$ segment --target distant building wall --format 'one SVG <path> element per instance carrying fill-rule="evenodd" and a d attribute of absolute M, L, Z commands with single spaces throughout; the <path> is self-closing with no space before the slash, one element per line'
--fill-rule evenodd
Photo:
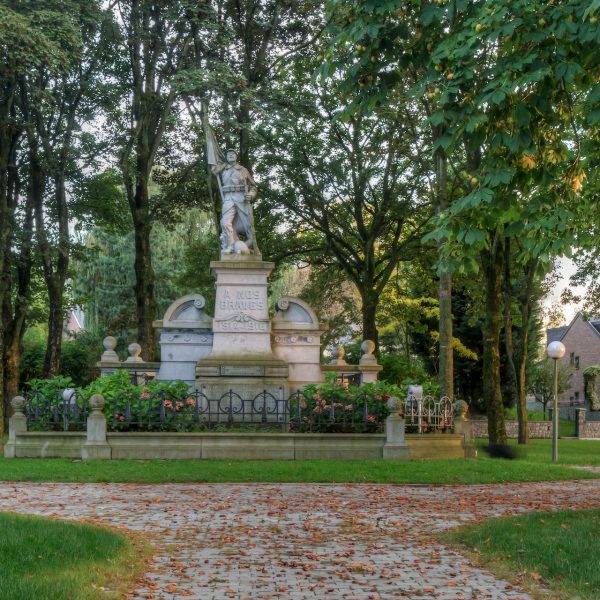
<path fill-rule="evenodd" d="M 583 370 L 589 366 L 600 364 L 600 331 L 590 322 L 584 319 L 582 313 L 578 313 L 569 326 L 547 330 L 548 341 L 560 340 L 566 347 L 565 355 L 561 361 L 566 365 L 571 365 L 573 370 L 569 388 L 558 397 L 561 410 L 566 407 L 585 407 Z M 600 391 L 600 382 L 597 383 Z"/>

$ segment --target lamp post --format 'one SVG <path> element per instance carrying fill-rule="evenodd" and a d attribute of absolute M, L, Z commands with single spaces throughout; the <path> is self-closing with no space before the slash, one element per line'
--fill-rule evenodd
<path fill-rule="evenodd" d="M 554 362 L 554 367 L 553 371 L 554 379 L 553 419 L 552 428 L 552 461 L 556 463 L 558 456 L 557 452 L 558 432 L 558 360 L 562 358 L 565 354 L 566 350 L 565 346 L 559 341 L 554 341 L 549 344 L 547 348 L 547 354 Z"/>

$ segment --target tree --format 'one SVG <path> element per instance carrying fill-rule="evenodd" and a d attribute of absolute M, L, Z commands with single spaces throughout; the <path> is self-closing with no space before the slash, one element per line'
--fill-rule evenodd
<path fill-rule="evenodd" d="M 17 1 L 4 3 L 0 10 L 0 307 L 0 356 L 3 362 L 0 372 L 0 435 L 4 425 L 5 408 L 15 391 L 20 354 L 20 348 L 31 291 L 29 281 L 31 270 L 31 246 L 34 179 L 38 175 L 28 161 L 24 134 L 32 129 L 22 106 L 23 82 L 43 72 L 48 77 L 58 77 L 65 74 L 72 64 L 69 52 L 75 33 L 70 18 L 62 12 L 53 11 L 53 4 L 35 2 L 24 5 Z"/>
<path fill-rule="evenodd" d="M 506 439 L 503 420 L 499 349 L 502 320 L 501 284 L 507 238 L 524 240 L 518 260 L 524 264 L 533 259 L 544 263 L 570 245 L 574 238 L 573 223 L 574 204 L 565 204 L 565 197 L 574 199 L 584 180 L 579 124 L 593 125 L 600 117 L 596 109 L 600 96 L 591 82 L 598 63 L 598 53 L 589 54 L 589 41 L 596 38 L 599 26 L 590 17 L 593 7 L 584 1 L 564 4 L 510 0 L 494 3 L 457 0 L 446 3 L 416 3 L 408 7 L 391 1 L 381 11 L 368 4 L 371 27 L 364 27 L 364 20 L 355 25 L 352 12 L 350 40 L 362 47 L 350 70 L 371 74 L 363 101 L 372 106 L 385 101 L 382 91 L 396 84 L 400 74 L 390 64 L 405 69 L 414 63 L 422 67 L 413 90 L 414 97 L 435 99 L 435 104 L 428 121 L 443 132 L 435 141 L 451 159 L 461 189 L 455 200 L 440 214 L 431 237 L 440 243 L 440 271 L 481 271 L 485 287 L 484 354 L 484 395 L 487 402 L 490 442 L 503 443 Z M 414 26 L 412 40 L 401 18 L 409 14 Z M 382 36 L 392 25 L 398 31 L 394 44 Z M 584 120 L 578 121 L 584 97 L 591 112 Z M 375 60 L 364 60 L 362 48 L 374 55 Z"/>
<path fill-rule="evenodd" d="M 130 294 L 130 283 L 134 276 L 135 252 L 133 232 L 112 231 L 97 227 L 87 232 L 84 237 L 85 251 L 76 262 L 73 281 L 73 292 L 76 303 L 84 308 L 86 316 L 86 330 L 99 335 L 109 334 L 128 341 L 135 335 L 137 319 L 135 300 Z M 212 226 L 200 211 L 192 211 L 179 223 L 167 228 L 160 224 L 154 224 L 151 236 L 152 260 L 157 274 L 156 299 L 158 314 L 162 316 L 170 304 L 181 296 L 191 292 L 205 294 L 210 305 L 214 291 L 214 283 L 209 275 L 208 262 L 210 256 L 204 253 L 198 255 L 197 250 Z M 200 270 L 197 259 L 205 259 Z"/>
<path fill-rule="evenodd" d="M 149 190 L 152 172 L 166 132 L 173 124 L 173 111 L 178 95 L 176 77 L 193 64 L 194 52 L 199 53 L 211 42 L 202 38 L 210 28 L 211 8 L 204 3 L 196 4 L 181 0 L 175 2 L 140 0 L 122 0 L 117 3 L 122 21 L 122 32 L 127 50 L 127 62 L 121 81 L 126 91 L 125 111 L 113 113 L 112 117 L 117 127 L 123 127 L 125 134 L 120 141 L 119 163 L 133 224 L 135 245 L 135 286 L 138 338 L 144 359 L 152 360 L 155 350 L 155 337 L 152 322 L 156 317 L 155 283 L 156 278 L 152 263 L 151 238 L 153 211 Z"/>
<path fill-rule="evenodd" d="M 356 115 L 344 120 L 334 118 L 341 94 L 334 83 L 312 84 L 306 75 L 314 69 L 315 61 L 298 61 L 280 90 L 282 100 L 270 118 L 258 131 L 266 143 L 256 167 L 266 184 L 264 196 L 273 211 L 283 211 L 289 235 L 296 241 L 298 254 L 309 264 L 336 265 L 355 286 L 361 298 L 362 333 L 364 338 L 373 340 L 378 348 L 377 309 L 381 295 L 400 260 L 408 260 L 424 229 L 424 224 L 431 213 L 421 164 L 414 160 L 417 124 L 411 106 L 399 99 L 394 111 L 382 111 L 372 115 Z"/>
<path fill-rule="evenodd" d="M 544 357 L 534 364 L 528 385 L 528 389 L 543 406 L 545 416 L 548 403 L 553 400 L 554 390 L 554 360 Z M 558 374 L 558 395 L 563 393 L 570 388 L 570 382 L 573 372 L 572 366 L 561 361 L 557 362 Z"/>

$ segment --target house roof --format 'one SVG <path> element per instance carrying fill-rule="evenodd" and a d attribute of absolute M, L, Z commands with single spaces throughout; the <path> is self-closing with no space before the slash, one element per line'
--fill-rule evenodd
<path fill-rule="evenodd" d="M 556 341 L 561 341 L 564 336 L 570 327 L 571 326 L 561 326 L 563 327 L 550 328 L 546 330 L 547 338 L 547 344 Z"/>
<path fill-rule="evenodd" d="M 557 327 L 555 328 L 550 328 L 546 330 L 547 338 L 547 344 L 548 344 L 554 341 L 561 341 L 565 336 L 568 331 L 579 318 L 583 319 L 583 312 L 578 312 L 568 326 Z M 600 338 L 600 320 L 596 318 L 592 318 L 583 320 Z"/>

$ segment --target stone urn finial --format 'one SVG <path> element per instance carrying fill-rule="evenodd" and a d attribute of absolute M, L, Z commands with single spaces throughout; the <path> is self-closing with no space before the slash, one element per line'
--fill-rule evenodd
<path fill-rule="evenodd" d="M 106 336 L 103 341 L 104 351 L 101 357 L 101 362 L 119 362 L 119 358 L 115 350 L 117 344 L 117 340 L 112 336 Z"/>
<path fill-rule="evenodd" d="M 128 348 L 129 356 L 126 360 L 126 362 L 144 362 L 140 355 L 142 350 L 140 345 L 136 342 L 129 344 Z"/>
<path fill-rule="evenodd" d="M 387 400 L 387 407 L 390 415 L 399 415 L 401 411 L 402 407 L 402 403 L 399 398 L 394 396 L 390 396 Z"/>
<path fill-rule="evenodd" d="M 24 414 L 26 403 L 26 399 L 22 396 L 15 396 L 11 401 L 11 405 L 15 414 L 19 414 L 20 415 Z"/>
<path fill-rule="evenodd" d="M 330 362 L 331 365 L 347 365 L 347 362 L 345 360 L 345 351 L 344 346 L 340 345 L 335 349 L 333 350 L 332 354 L 333 358 Z"/>
<path fill-rule="evenodd" d="M 455 419 L 465 419 L 469 408 L 467 403 L 463 400 L 458 400 L 454 402 L 453 409 Z"/>
<path fill-rule="evenodd" d="M 89 402 L 90 407 L 92 411 L 92 414 L 96 415 L 102 413 L 105 405 L 105 400 L 103 396 L 99 394 L 95 394 L 90 397 Z"/>
<path fill-rule="evenodd" d="M 360 359 L 359 364 L 363 365 L 366 364 L 376 364 L 377 360 L 373 353 L 374 353 L 376 347 L 375 343 L 371 340 L 366 339 L 362 343 L 360 348 L 363 353 Z"/>

